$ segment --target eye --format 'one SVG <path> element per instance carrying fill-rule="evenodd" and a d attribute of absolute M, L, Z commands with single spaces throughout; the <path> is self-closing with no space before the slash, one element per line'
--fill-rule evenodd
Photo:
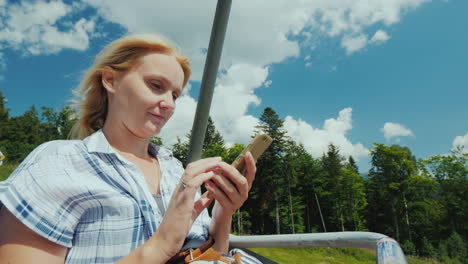
<path fill-rule="evenodd" d="M 173 93 L 173 100 L 176 101 L 179 96 L 177 93 Z"/>
<path fill-rule="evenodd" d="M 150 83 L 151 88 L 158 91 L 164 88 L 162 86 L 159 82 L 152 81 Z"/>

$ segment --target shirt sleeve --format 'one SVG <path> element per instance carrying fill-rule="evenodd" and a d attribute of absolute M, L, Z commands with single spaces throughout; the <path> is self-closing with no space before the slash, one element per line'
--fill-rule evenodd
<path fill-rule="evenodd" d="M 55 151 L 56 145 L 45 143 L 34 150 L 25 160 L 10 176 L 6 181 L 0 183 L 0 205 L 2 204 L 20 221 L 29 228 L 35 232 L 53 242 L 71 248 L 74 231 L 77 224 L 84 209 L 80 204 L 80 200 L 83 196 L 83 192 L 78 184 L 74 182 L 67 164 L 70 164 L 70 157 L 66 154 Z"/>

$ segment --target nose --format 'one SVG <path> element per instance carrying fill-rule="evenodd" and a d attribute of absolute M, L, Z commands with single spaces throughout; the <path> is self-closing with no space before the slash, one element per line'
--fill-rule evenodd
<path fill-rule="evenodd" d="M 163 96 L 162 100 L 160 102 L 160 106 L 162 109 L 169 110 L 174 110 L 175 108 L 175 100 L 173 99 L 172 92 L 166 92 Z"/>

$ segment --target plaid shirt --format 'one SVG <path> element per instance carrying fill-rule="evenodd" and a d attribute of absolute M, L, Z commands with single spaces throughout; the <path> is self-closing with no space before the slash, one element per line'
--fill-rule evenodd
<path fill-rule="evenodd" d="M 40 235 L 53 242 L 69 248 L 65 263 L 113 263 L 128 254 L 151 237 L 160 224 L 163 218 L 139 168 L 126 160 L 111 147 L 101 130 L 82 140 L 64 140 L 47 142 L 36 148 L 4 182 L 0 182 L 0 202 L 25 225 Z M 173 157 L 169 150 L 150 144 L 149 152 L 158 159 L 161 169 L 160 189 L 164 207 L 167 208 L 173 191 L 179 182 L 183 171 L 181 163 Z M 197 247 L 207 239 L 210 220 L 207 210 L 204 210 L 194 224 L 188 235 L 184 248 Z"/>

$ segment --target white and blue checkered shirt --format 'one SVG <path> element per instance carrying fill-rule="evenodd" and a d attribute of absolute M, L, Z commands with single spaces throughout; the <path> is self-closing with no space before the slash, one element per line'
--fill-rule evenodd
<path fill-rule="evenodd" d="M 0 202 L 25 225 L 37 233 L 51 241 L 69 248 L 66 258 L 66 263 L 113 263 L 125 256 L 149 239 L 159 226 L 163 218 L 139 168 L 126 160 L 111 147 L 101 130 L 82 140 L 64 140 L 47 142 L 36 148 L 4 182 L 0 182 Z M 183 168 L 180 162 L 174 158 L 169 150 L 150 144 L 149 152 L 158 159 L 161 170 L 160 189 L 164 207 L 167 208 L 173 191 L 178 183 L 183 172 Z M 198 246 L 207 239 L 210 219 L 206 208 L 196 221 L 187 237 L 185 248 Z"/>

